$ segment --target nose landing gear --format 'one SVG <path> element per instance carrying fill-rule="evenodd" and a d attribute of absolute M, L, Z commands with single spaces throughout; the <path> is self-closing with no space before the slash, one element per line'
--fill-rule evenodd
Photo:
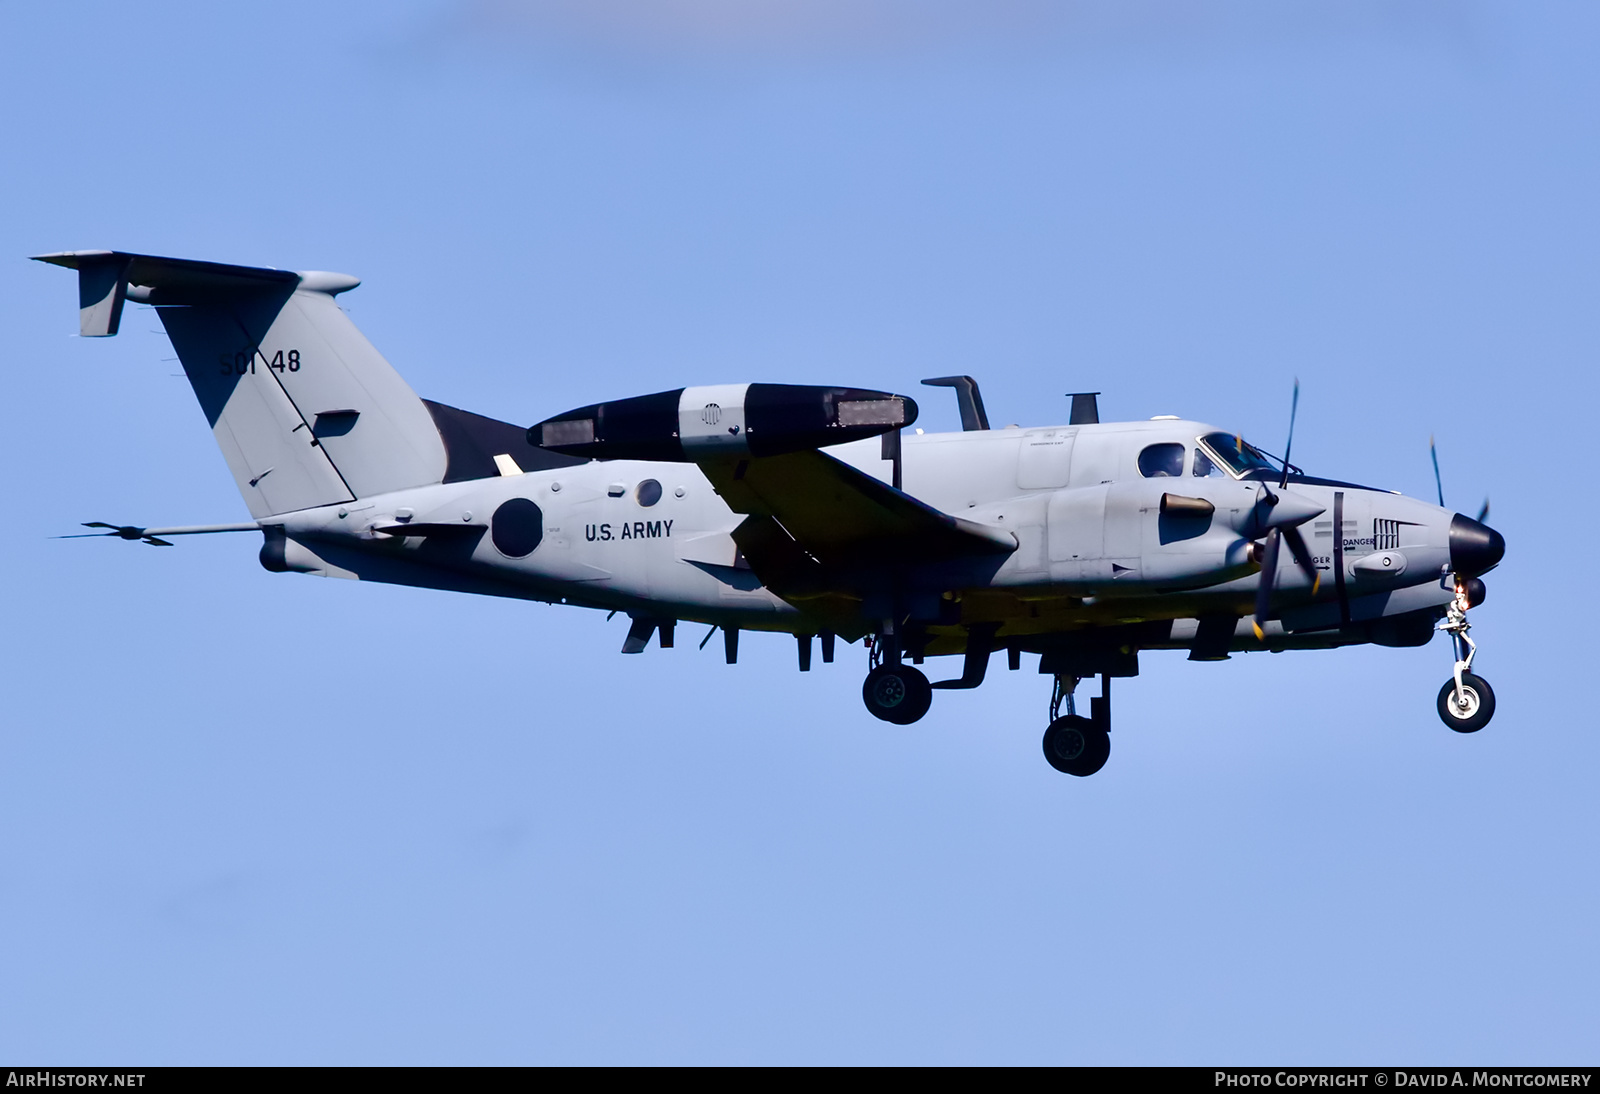
<path fill-rule="evenodd" d="M 1495 711 L 1495 695 L 1485 680 L 1469 671 L 1476 652 L 1475 644 L 1468 634 L 1471 625 L 1466 618 L 1466 613 L 1471 606 L 1468 587 L 1458 579 L 1456 586 L 1456 595 L 1447 609 L 1445 620 L 1437 627 L 1450 635 L 1456 656 L 1453 677 L 1443 685 L 1438 696 L 1437 707 L 1440 718 L 1452 730 L 1462 733 L 1474 733 L 1489 723 Z"/>

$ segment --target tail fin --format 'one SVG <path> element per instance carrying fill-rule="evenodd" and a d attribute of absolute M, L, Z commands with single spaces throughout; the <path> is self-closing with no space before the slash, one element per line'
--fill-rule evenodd
<path fill-rule="evenodd" d="M 360 284 L 343 274 L 284 271 L 107 251 L 80 251 L 37 256 L 38 260 L 79 270 L 81 331 L 86 337 L 115 335 L 125 299 L 155 305 L 252 515 L 259 518 L 442 481 L 448 462 L 443 441 L 425 404 L 362 335 L 335 302 L 335 296 Z"/>

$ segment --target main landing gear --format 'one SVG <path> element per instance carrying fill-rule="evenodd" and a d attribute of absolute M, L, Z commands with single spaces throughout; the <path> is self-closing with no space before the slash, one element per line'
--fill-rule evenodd
<path fill-rule="evenodd" d="M 869 711 L 879 719 L 896 724 L 907 725 L 915 722 L 924 716 L 931 706 L 932 688 L 926 676 L 916 668 L 905 664 L 881 664 L 870 671 L 863 685 L 863 699 Z"/>
<path fill-rule="evenodd" d="M 1081 777 L 1095 774 L 1106 764 L 1110 753 L 1110 675 L 1102 676 L 1101 695 L 1090 699 L 1090 717 L 1078 715 L 1073 695 L 1081 679 L 1074 676 L 1055 675 L 1050 708 L 1050 720 L 1042 741 L 1046 761 L 1057 771 Z M 892 724 L 909 725 L 921 719 L 931 707 L 933 686 L 922 672 L 902 660 L 899 638 L 888 625 L 870 643 L 869 671 L 862 687 L 863 700 L 870 714 Z M 981 671 L 971 674 L 974 680 L 981 679 Z M 964 676 L 960 686 L 972 686 Z"/>
<path fill-rule="evenodd" d="M 1487 681 L 1469 671 L 1476 652 L 1475 644 L 1468 634 L 1471 625 L 1465 617 L 1471 605 L 1467 587 L 1458 580 L 1456 587 L 1456 596 L 1447 609 L 1445 620 L 1438 624 L 1438 628 L 1449 633 L 1456 656 L 1453 675 L 1442 687 L 1438 696 L 1437 707 L 1440 718 L 1451 729 L 1461 733 L 1474 733 L 1489 723 L 1495 711 L 1495 696 Z"/>
<path fill-rule="evenodd" d="M 920 670 L 902 662 L 897 637 L 891 633 L 879 637 L 871 646 L 870 670 L 863 685 L 863 700 L 869 712 L 879 719 L 895 724 L 908 725 L 920 720 L 930 709 L 932 697 L 932 685 Z"/>
<path fill-rule="evenodd" d="M 1044 734 L 1042 745 L 1046 760 L 1057 771 L 1080 777 L 1094 774 L 1104 766 L 1109 757 L 1110 677 L 1102 677 L 1102 696 L 1091 699 L 1091 718 L 1076 714 L 1074 694 L 1079 678 L 1057 676 L 1055 681 L 1050 710 L 1051 720 Z M 1068 712 L 1064 715 L 1060 714 L 1063 701 Z"/>

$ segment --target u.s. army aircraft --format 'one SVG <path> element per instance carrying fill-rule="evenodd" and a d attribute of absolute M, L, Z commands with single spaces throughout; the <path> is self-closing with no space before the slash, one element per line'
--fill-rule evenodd
<path fill-rule="evenodd" d="M 908 725 L 927 713 L 935 689 L 979 687 L 993 653 L 1004 652 L 1012 670 L 1030 653 L 1054 682 L 1043 752 L 1057 771 L 1088 776 L 1109 757 L 1110 679 L 1137 675 L 1140 650 L 1184 649 L 1194 661 L 1223 660 L 1235 651 L 1424 645 L 1437 629 L 1451 634 L 1458 659 L 1436 705 L 1447 726 L 1472 733 L 1493 716 L 1494 694 L 1474 673 L 1466 612 L 1485 596 L 1481 576 L 1502 559 L 1503 537 L 1475 519 L 1392 492 L 1312 476 L 1269 458 L 1231 431 L 1177 418 L 1101 424 L 1094 394 L 1075 395 L 1066 425 L 990 429 L 977 387 L 967 376 L 923 381 L 956 389 L 963 432 L 907 435 L 918 408 L 904 395 L 852 388 L 751 383 L 690 387 L 585 406 L 526 428 L 419 398 L 335 304 L 358 279 L 96 250 L 37 256 L 79 273 L 81 334 L 115 335 L 126 300 L 156 308 L 253 518 L 248 523 L 164 528 L 93 524 L 102 534 L 166 546 L 175 535 L 250 530 L 264 535 L 259 561 L 269 570 L 403 584 L 625 612 L 632 620 L 622 652 L 672 645 L 679 620 L 720 627 L 729 664 L 744 630 L 795 635 L 800 670 L 809 670 L 813 639 L 831 662 L 838 638 L 866 645 L 865 706 L 878 719 Z M 959 674 L 932 684 L 916 666 L 939 655 L 961 657 Z M 1072 702 L 1077 682 L 1099 675 L 1101 693 L 1081 717 Z"/>

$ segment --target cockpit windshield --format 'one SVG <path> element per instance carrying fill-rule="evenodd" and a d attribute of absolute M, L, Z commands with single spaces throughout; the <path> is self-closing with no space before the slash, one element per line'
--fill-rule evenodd
<path fill-rule="evenodd" d="M 1201 443 L 1214 459 L 1228 468 L 1235 477 L 1241 477 L 1256 469 L 1278 470 L 1274 464 L 1256 449 L 1237 435 L 1221 432 L 1206 435 L 1200 439 Z"/>

